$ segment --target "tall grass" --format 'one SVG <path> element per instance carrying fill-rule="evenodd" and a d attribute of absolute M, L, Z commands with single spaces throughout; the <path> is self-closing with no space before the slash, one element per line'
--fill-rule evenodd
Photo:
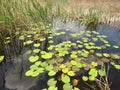
<path fill-rule="evenodd" d="M 38 24 L 41 22 L 45 24 L 43 25 L 46 25 L 46 23 L 52 23 L 53 18 L 56 17 L 61 17 L 68 18 L 72 17 L 73 19 L 77 19 L 74 17 L 78 17 L 77 20 L 81 20 L 85 23 L 84 24 L 88 25 L 92 22 L 98 22 L 99 16 L 98 12 L 97 12 L 92 9 L 90 9 L 85 15 L 85 12 L 80 9 L 79 9 L 75 11 L 71 10 L 72 11 L 68 11 L 63 8 L 63 5 L 67 5 L 68 4 L 68 0 L 44 0 L 18 0 L 0 0 L 0 34 L 0 53 L 4 51 L 5 53 L 6 51 L 4 43 L 6 37 L 10 37 L 12 41 L 13 40 L 15 36 L 16 38 L 16 32 L 20 33 L 18 35 L 20 34 L 25 31 L 31 31 L 33 26 L 31 25 L 33 24 L 37 24 L 38 28 L 42 25 Z"/>

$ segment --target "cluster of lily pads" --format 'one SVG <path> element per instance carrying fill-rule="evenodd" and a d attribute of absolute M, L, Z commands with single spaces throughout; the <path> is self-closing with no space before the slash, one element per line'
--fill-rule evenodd
<path fill-rule="evenodd" d="M 42 24 L 38 31 L 38 28 L 34 28 L 30 31 L 32 32 L 28 32 L 19 36 L 19 40 L 22 42 L 24 47 L 30 47 L 28 51 L 25 53 L 30 54 L 29 60 L 32 64 L 29 68 L 29 69 L 25 74 L 26 76 L 30 76 L 34 77 L 38 76 L 43 73 L 47 71 L 48 72 L 48 76 L 52 77 L 47 81 L 48 89 L 42 89 L 45 90 L 58 90 L 58 88 L 56 85 L 58 81 L 63 82 L 63 90 L 81 90 L 77 87 L 79 83 L 79 80 L 74 78 L 74 79 L 71 78 L 76 76 L 76 73 L 79 73 L 79 71 L 84 69 L 87 73 L 88 71 L 88 75 L 84 75 L 81 77 L 83 81 L 93 81 L 99 76 L 105 76 L 105 70 L 102 68 L 96 68 L 101 65 L 102 65 L 107 62 L 108 63 L 109 63 L 117 69 L 120 69 L 120 65 L 115 62 L 114 60 L 120 60 L 120 53 L 109 53 L 105 50 L 109 49 L 107 48 L 120 49 L 120 46 L 118 45 L 112 45 L 106 40 L 107 36 L 105 35 L 101 35 L 99 32 L 95 31 L 81 31 L 78 33 L 73 33 L 69 34 L 64 31 L 60 31 L 57 27 L 57 32 L 55 32 L 53 33 L 51 29 L 51 24 L 48 24 L 45 28 Z M 68 35 L 68 38 L 61 42 L 56 44 L 55 42 L 55 38 L 58 37 L 62 36 L 61 35 L 64 37 L 64 35 Z M 54 78 L 54 76 L 59 72 L 61 72 L 61 74 L 59 74 L 57 79 Z M 47 46 L 43 45 L 44 42 L 47 42 Z M 10 43 L 10 41 L 5 42 L 8 43 Z M 45 46 L 45 49 L 42 48 Z M 74 41 L 73 39 L 74 37 Z"/>

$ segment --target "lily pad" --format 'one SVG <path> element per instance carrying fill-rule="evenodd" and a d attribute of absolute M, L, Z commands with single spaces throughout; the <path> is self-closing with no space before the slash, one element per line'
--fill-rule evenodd
<path fill-rule="evenodd" d="M 62 80 L 63 83 L 69 83 L 70 81 L 70 77 L 66 75 L 67 76 L 63 76 L 61 80 Z"/>
<path fill-rule="evenodd" d="M 51 53 L 46 53 L 40 56 L 44 59 L 51 59 L 53 54 Z"/>
<path fill-rule="evenodd" d="M 1 63 L 4 59 L 4 56 L 2 56 L 4 55 L 0 56 L 0 61 Z"/>
<path fill-rule="evenodd" d="M 72 90 L 72 85 L 69 84 L 71 83 L 67 83 L 63 85 L 63 90 Z"/>
<path fill-rule="evenodd" d="M 88 81 L 88 77 L 86 76 L 82 76 L 83 81 Z"/>
<path fill-rule="evenodd" d="M 53 70 L 52 70 L 51 71 L 50 70 L 48 74 L 49 76 L 53 76 L 57 73 Z"/>
<path fill-rule="evenodd" d="M 52 78 L 47 81 L 47 85 L 50 86 L 56 85 L 57 81 L 53 78 Z"/>
<path fill-rule="evenodd" d="M 75 72 L 73 71 L 69 71 L 66 73 L 70 76 L 75 76 Z"/>
<path fill-rule="evenodd" d="M 30 56 L 29 59 L 30 62 L 36 62 L 39 58 L 39 56 L 35 55 L 37 56 Z"/>

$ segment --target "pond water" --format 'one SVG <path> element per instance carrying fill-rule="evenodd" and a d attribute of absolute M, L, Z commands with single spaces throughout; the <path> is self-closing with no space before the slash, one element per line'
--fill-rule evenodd
<path fill-rule="evenodd" d="M 119 58 L 112 59 L 112 58 L 108 56 L 107 62 L 105 58 L 106 58 L 109 52 L 111 56 L 116 53 L 118 58 L 118 56 L 120 57 L 120 30 L 119 28 L 115 26 L 111 26 L 101 25 L 89 27 L 85 26 L 78 21 L 68 20 L 58 19 L 54 19 L 53 22 L 52 27 L 53 25 L 53 30 L 52 35 L 54 35 L 57 33 L 61 32 L 65 32 L 66 34 L 61 35 L 57 35 L 53 37 L 54 44 L 52 45 L 57 45 L 67 40 L 68 41 L 76 42 L 78 40 L 83 40 L 83 42 L 84 44 L 90 42 L 93 40 L 97 46 L 101 46 L 102 48 L 102 50 L 97 49 L 93 51 L 99 53 L 99 52 L 104 53 L 104 57 L 102 59 L 97 56 L 93 57 L 94 55 L 90 55 L 90 57 L 86 58 L 86 61 L 84 62 L 90 63 L 93 61 L 98 62 L 96 61 L 99 60 L 105 60 L 105 62 L 109 63 L 108 59 L 109 60 L 111 61 L 116 60 L 114 61 L 118 64 L 120 64 L 120 58 Z M 9 60 L 0 64 L 0 90 L 42 90 L 42 89 L 47 87 L 47 81 L 50 77 L 46 74 L 48 73 L 46 72 L 36 77 L 27 77 L 25 76 L 25 72 L 28 70 L 31 65 L 31 64 L 28 60 L 28 59 L 30 56 L 29 54 L 24 53 L 22 55 L 14 56 L 16 57 L 12 58 L 12 62 L 9 62 Z M 109 72 L 108 78 L 109 82 L 112 82 L 111 86 L 111 90 L 120 90 L 120 86 L 118 85 L 120 82 L 120 78 L 119 80 L 120 74 L 120 72 L 114 68 L 110 68 L 108 74 Z M 78 85 L 81 89 L 82 90 L 92 90 L 90 89 L 86 89 L 89 88 L 82 80 Z M 87 73 L 85 72 L 87 71 L 81 70 L 75 78 L 81 79 L 80 78 L 80 76 Z M 104 35 L 105 39 L 105 40 L 101 39 L 104 42 L 99 41 L 101 40 L 96 40 L 95 36 L 96 37 L 100 36 L 98 35 Z M 59 82 L 58 81 L 57 85 L 59 88 L 59 90 L 62 90 L 62 87 L 63 83 Z M 72 47 L 69 52 L 70 52 L 73 50 L 81 50 L 76 47 Z M 80 31 L 84 33 L 82 34 L 77 37 L 76 36 L 75 34 L 78 34 Z M 89 50 L 90 47 L 87 47 L 84 45 L 83 48 Z M 25 49 L 22 51 L 24 52 L 30 48 L 24 48 Z M 86 39 L 86 35 L 87 35 L 89 40 Z M 55 77 L 56 79 L 58 74 L 59 75 L 60 71 Z M 43 47 L 44 45 L 46 43 L 43 43 Z M 100 90 L 97 86 L 98 89 L 95 90 Z M 108 44 L 107 41 L 110 42 Z M 113 47 L 115 44 L 115 48 Z M 85 38 L 84 40 L 82 39 Z M 105 42 L 107 43 L 102 43 Z M 92 61 L 90 61 L 91 59 Z"/>

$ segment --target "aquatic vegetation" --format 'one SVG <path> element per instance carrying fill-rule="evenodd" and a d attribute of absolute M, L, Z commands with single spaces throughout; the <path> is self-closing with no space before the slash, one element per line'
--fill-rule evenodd
<path fill-rule="evenodd" d="M 4 56 L 2 56 L 4 55 L 0 56 L 0 63 L 4 60 Z"/>
<path fill-rule="evenodd" d="M 60 29 L 59 32 L 52 34 L 45 33 L 48 34 L 48 46 L 47 46 L 46 50 L 43 50 L 39 49 L 42 44 L 42 43 L 47 39 L 43 40 L 38 39 L 37 42 L 30 40 L 24 40 L 23 44 L 26 41 L 28 46 L 32 44 L 34 48 L 32 51 L 35 53 L 29 57 L 29 61 L 33 63 L 34 64 L 30 66 L 30 70 L 29 70 L 24 74 L 27 76 L 34 76 L 32 77 L 38 76 L 38 75 L 47 71 L 49 77 L 51 77 L 48 81 L 47 83 L 49 87 L 48 88 L 49 90 L 53 89 L 54 90 L 58 90 L 58 87 L 56 87 L 57 82 L 59 81 L 63 82 L 63 89 L 66 90 L 70 89 L 79 90 L 77 87 L 79 80 L 80 79 L 71 79 L 71 77 L 75 77 L 78 72 L 82 69 L 83 69 L 88 72 L 86 73 L 89 75 L 84 75 L 81 77 L 83 81 L 87 82 L 88 81 L 93 81 L 97 80 L 97 77 L 100 76 L 102 77 L 106 75 L 105 69 L 101 68 L 98 69 L 97 67 L 101 65 L 105 62 L 109 62 L 109 58 L 113 59 L 118 59 L 120 58 L 119 54 L 115 54 L 104 51 L 101 51 L 108 48 L 106 47 L 111 47 L 112 45 L 106 40 L 107 36 L 103 35 L 101 35 L 96 31 L 92 31 L 93 34 L 97 36 L 90 38 L 88 37 L 91 37 L 91 34 L 90 34 L 84 35 L 82 36 L 84 37 L 80 38 L 79 37 L 79 35 L 86 34 L 82 31 L 81 32 L 83 33 L 79 34 L 71 34 L 69 35 L 74 38 L 78 38 L 74 41 L 68 39 L 65 41 L 55 44 L 54 38 L 55 38 L 62 35 L 66 35 L 66 32 L 60 32 Z M 117 69 L 120 69 L 119 66 L 120 65 L 113 64 L 115 65 L 111 64 Z M 62 74 L 58 75 L 58 79 L 54 79 L 54 78 L 60 71 L 61 73 Z M 114 45 L 113 44 L 113 48 L 117 49 L 120 46 Z M 97 46 L 97 42 L 101 42 L 101 44 Z M 95 59 L 99 59 L 99 61 L 95 61 Z"/>

